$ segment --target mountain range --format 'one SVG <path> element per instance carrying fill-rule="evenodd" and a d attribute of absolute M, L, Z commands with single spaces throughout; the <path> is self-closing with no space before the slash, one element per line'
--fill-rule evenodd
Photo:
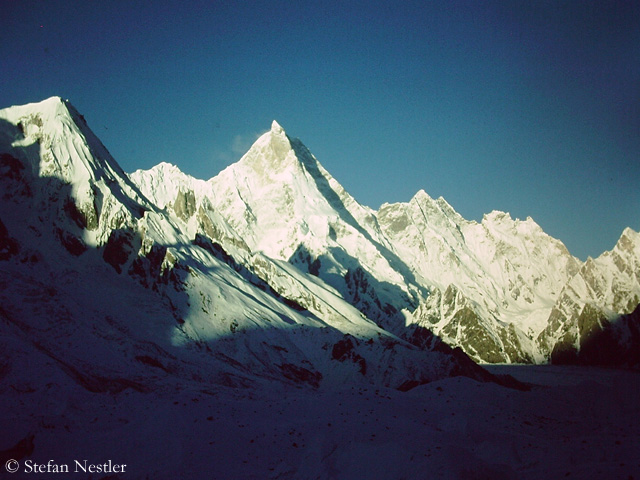
<path fill-rule="evenodd" d="M 503 212 L 490 212 L 480 222 L 464 220 L 443 198 L 434 199 L 421 190 L 407 203 L 383 204 L 377 211 L 358 203 L 324 168 L 300 140 L 290 137 L 276 121 L 237 162 L 207 181 L 193 178 L 168 163 L 126 174 L 88 126 L 83 116 L 67 101 L 53 97 L 42 102 L 0 110 L 0 316 L 3 333 L 0 378 L 12 378 L 30 361 L 56 365 L 56 374 L 95 392 L 168 388 L 176 382 L 239 387 L 276 381 L 312 388 L 367 384 L 406 390 L 443 377 L 463 375 L 482 380 L 508 381 L 489 374 L 475 363 L 580 363 L 638 367 L 640 363 L 640 234 L 627 227 L 613 249 L 583 263 L 529 218 L 520 221 Z M 47 382 L 36 375 L 30 382 Z"/>

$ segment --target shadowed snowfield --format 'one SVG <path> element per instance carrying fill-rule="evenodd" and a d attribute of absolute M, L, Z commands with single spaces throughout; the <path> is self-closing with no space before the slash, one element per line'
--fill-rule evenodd
<path fill-rule="evenodd" d="M 490 366 L 494 373 L 508 373 L 533 385 L 530 391 L 518 391 L 461 377 L 440 380 L 403 393 L 395 390 L 358 388 L 335 391 L 286 388 L 202 391 L 186 383 L 174 392 L 141 393 L 129 388 L 117 394 L 91 393 L 81 388 L 65 389 L 54 384 L 35 392 L 6 391 L 0 399 L 2 441 L 0 450 L 10 449 L 17 440 L 35 432 L 31 462 L 42 464 L 53 458 L 56 464 L 71 464 L 71 473 L 65 478 L 173 479 L 181 478 L 244 479 L 416 479 L 435 478 L 468 479 L 640 478 L 640 375 L 634 372 L 585 367 L 515 366 Z M 114 476 L 72 473 L 74 459 L 88 459 L 90 463 L 127 464 L 125 473 Z M 23 458 L 20 470 L 10 478 L 59 478 L 54 473 L 25 473 Z"/>

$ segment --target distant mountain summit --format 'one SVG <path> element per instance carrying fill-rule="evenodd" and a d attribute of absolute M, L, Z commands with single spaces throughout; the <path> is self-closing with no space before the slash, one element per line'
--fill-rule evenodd
<path fill-rule="evenodd" d="M 0 110 L 0 264 L 2 275 L 2 312 L 7 335 L 26 335 L 31 348 L 60 360 L 59 344 L 71 345 L 65 372 L 83 370 L 83 378 L 125 378 L 149 389 L 150 372 L 164 372 L 168 379 L 186 375 L 204 383 L 238 386 L 276 380 L 313 388 L 348 383 L 384 385 L 404 389 L 445 376 L 460 374 L 485 379 L 490 376 L 467 358 L 482 362 L 576 362 L 636 365 L 639 340 L 637 309 L 640 299 L 640 234 L 627 228 L 614 249 L 584 263 L 572 256 L 560 241 L 547 235 L 532 219 L 515 220 L 504 212 L 490 212 L 480 223 L 463 219 L 443 198 L 433 199 L 422 190 L 408 203 L 383 204 L 377 212 L 358 203 L 297 139 L 289 137 L 276 120 L 240 160 L 207 181 L 195 179 L 167 163 L 126 175 L 71 105 L 56 97 L 43 102 Z M 74 347 L 80 339 L 94 348 Z"/>
<path fill-rule="evenodd" d="M 323 167 L 299 140 L 288 137 L 282 128 L 278 126 L 262 136 L 236 164 L 232 165 L 210 180 L 214 194 L 211 200 L 214 209 L 227 219 L 253 251 L 263 252 L 266 256 L 292 264 L 305 273 L 311 273 L 339 292 L 340 296 L 360 310 L 368 318 L 388 328 L 397 320 L 400 309 L 415 306 L 419 300 L 419 291 L 422 287 L 414 281 L 412 271 L 397 255 L 380 228 L 372 210 L 359 204 Z"/>

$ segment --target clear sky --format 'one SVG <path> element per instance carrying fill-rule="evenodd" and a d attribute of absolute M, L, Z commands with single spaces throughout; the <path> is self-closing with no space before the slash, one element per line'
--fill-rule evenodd
<path fill-rule="evenodd" d="M 533 217 L 547 233 L 563 241 L 582 260 L 612 248 L 625 226 L 640 230 L 640 1 L 397 1 L 144 1 L 3 1 L 0 10 L 0 107 L 28 103 L 57 94 L 72 101 L 126 172 L 168 161 L 197 178 L 208 179 L 238 159 L 275 118 L 291 136 L 300 138 L 334 177 L 361 203 L 377 209 L 383 202 L 406 202 L 421 188 L 434 197 L 443 196 L 464 218 L 479 220 L 492 209 L 509 211 L 514 218 Z"/>

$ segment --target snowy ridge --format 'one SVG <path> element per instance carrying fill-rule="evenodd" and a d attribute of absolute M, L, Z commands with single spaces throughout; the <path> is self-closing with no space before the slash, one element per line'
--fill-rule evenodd
<path fill-rule="evenodd" d="M 606 363 L 635 363 L 626 357 L 637 358 L 637 339 L 640 332 L 637 315 L 628 315 L 637 311 L 640 300 L 640 234 L 627 227 L 611 251 L 605 252 L 595 259 L 589 258 L 564 287 L 551 313 L 547 327 L 541 332 L 538 339 L 540 343 L 550 349 L 552 358 L 557 362 Z M 596 340 L 604 345 L 600 348 L 593 348 Z"/>
<path fill-rule="evenodd" d="M 531 218 L 525 221 L 513 220 L 508 214 L 495 211 L 485 216 L 481 224 L 464 220 L 442 199 L 433 200 L 423 191 L 408 204 L 400 205 L 385 205 L 380 209 L 379 216 L 386 232 L 402 250 L 403 257 L 409 258 L 423 276 L 443 290 L 453 284 L 474 302 L 485 305 L 486 313 L 502 314 L 512 322 L 519 320 L 519 327 L 537 334 L 541 329 L 541 325 L 528 323 L 527 315 L 553 303 L 558 284 L 564 284 L 578 268 L 579 261 L 571 256 L 561 243 L 545 234 Z"/>
<path fill-rule="evenodd" d="M 82 238 L 76 239 L 87 245 L 98 246 L 106 242 L 112 229 L 131 224 L 142 211 L 153 208 L 126 175 L 86 124 L 83 117 L 69 104 L 57 96 L 42 102 L 4 109 L 0 113 L 1 130 L 3 150 L 7 152 L 5 159 L 5 169 L 25 169 L 24 182 L 47 181 L 46 187 L 29 189 L 38 209 L 67 212 L 82 231 Z M 22 165 L 10 152 L 19 152 Z M 64 234 L 81 234 L 78 229 Z"/>
<path fill-rule="evenodd" d="M 77 112 L 73 106 L 59 97 L 53 97 L 42 102 L 4 109 L 0 118 L 16 128 L 3 129 L 5 140 L 10 142 L 12 147 L 21 149 L 29 159 L 33 174 L 42 177 L 55 177 L 76 187 L 82 187 L 91 182 L 119 182 L 124 194 L 137 202 L 144 201 L 122 170 L 99 140 L 87 126 L 83 116 Z M 82 191 L 72 192 L 81 196 Z"/>

